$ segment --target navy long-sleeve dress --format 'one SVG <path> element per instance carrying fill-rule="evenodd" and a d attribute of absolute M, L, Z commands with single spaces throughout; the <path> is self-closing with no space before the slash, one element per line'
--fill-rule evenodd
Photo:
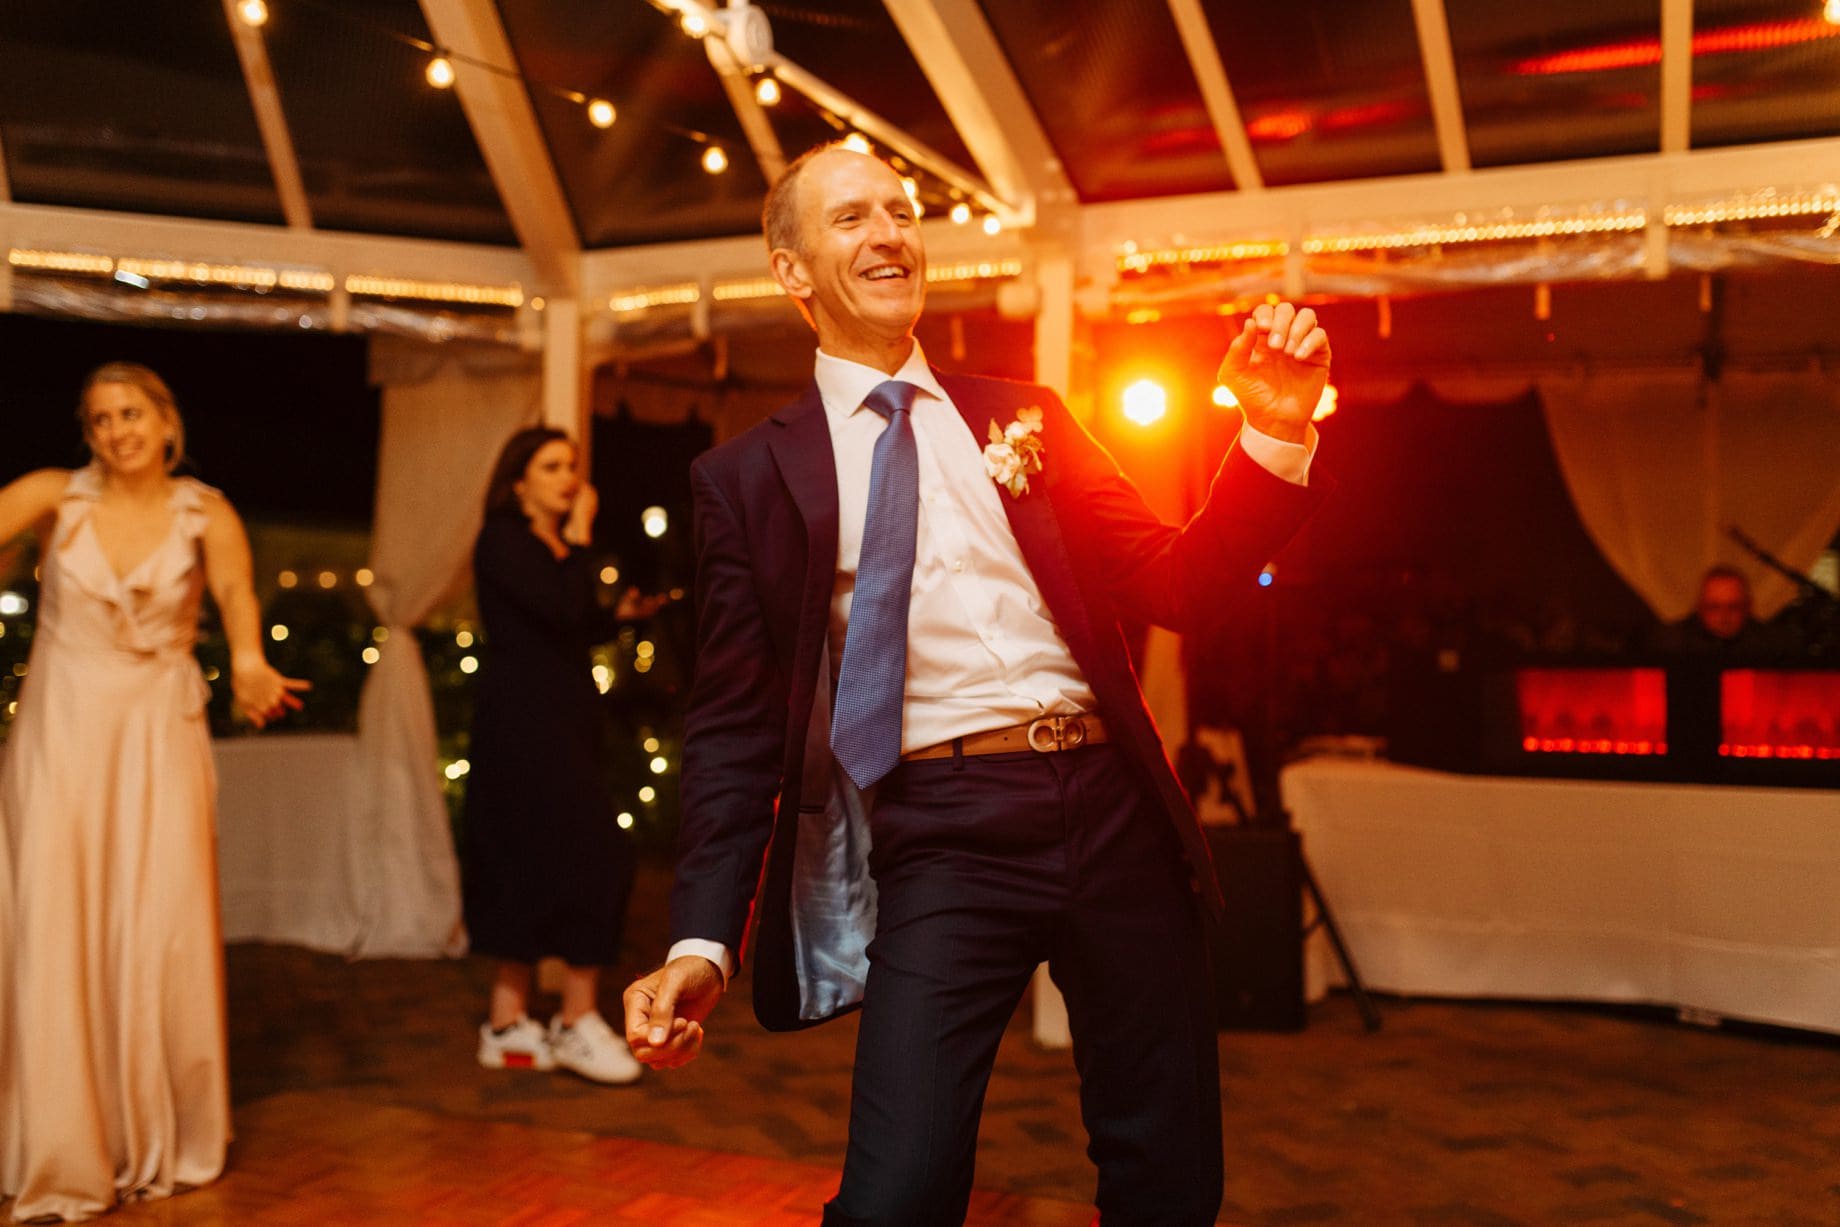
<path fill-rule="evenodd" d="M 589 560 L 580 550 L 558 560 L 516 509 L 488 513 L 476 543 L 474 561 L 477 600 L 486 636 L 477 684 L 463 827 L 463 909 L 473 952 L 524 962 L 555 956 L 579 967 L 617 962 L 635 857 L 627 833 L 618 828 L 600 770 L 601 711 L 591 672 L 590 647 L 617 632 L 615 620 L 596 602 Z"/>

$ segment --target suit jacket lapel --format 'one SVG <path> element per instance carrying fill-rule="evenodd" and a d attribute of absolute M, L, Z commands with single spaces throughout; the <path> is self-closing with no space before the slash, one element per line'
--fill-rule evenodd
<path fill-rule="evenodd" d="M 1039 475 L 1020 498 L 1001 488 L 998 493 L 1018 545 L 1057 626 L 1081 666 L 1090 671 L 1094 658 L 1095 641 L 1085 600 L 1081 594 L 1047 484 Z M 967 383 L 934 370 L 981 447 L 988 439 L 989 423 L 994 420 L 1000 428 L 1007 425 L 1027 402 L 1020 396 L 995 395 L 989 390 L 1008 391 L 999 385 Z M 1052 450 L 1043 454 L 1044 465 L 1054 464 Z"/>
<path fill-rule="evenodd" d="M 800 610 L 800 646 L 822 644 L 835 580 L 839 518 L 835 462 L 830 433 L 815 382 L 798 399 L 772 417 L 782 427 L 768 438 L 770 451 L 804 523 L 806 534 L 806 571 Z"/>

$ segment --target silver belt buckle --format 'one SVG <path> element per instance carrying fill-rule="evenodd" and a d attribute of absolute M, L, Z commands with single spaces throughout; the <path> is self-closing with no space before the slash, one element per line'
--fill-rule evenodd
<path fill-rule="evenodd" d="M 1027 728 L 1027 741 L 1030 749 L 1043 753 L 1072 749 L 1086 743 L 1086 732 L 1083 717 L 1076 715 L 1037 718 Z"/>

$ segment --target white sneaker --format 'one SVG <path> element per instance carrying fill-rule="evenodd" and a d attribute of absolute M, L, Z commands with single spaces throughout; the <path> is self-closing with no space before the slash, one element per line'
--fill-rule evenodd
<path fill-rule="evenodd" d="M 550 1071 L 557 1065 L 547 1036 L 541 1025 L 526 1016 L 521 1016 L 502 1031 L 495 1031 L 488 1022 L 480 1024 L 477 1060 L 487 1069 L 528 1069 L 540 1071 Z"/>
<path fill-rule="evenodd" d="M 549 1046 L 556 1065 L 592 1080 L 610 1084 L 625 1084 L 637 1081 L 643 1069 L 622 1038 L 616 1034 L 598 1012 L 592 1011 L 578 1018 L 572 1025 L 564 1026 L 559 1015 L 552 1019 L 548 1036 Z"/>

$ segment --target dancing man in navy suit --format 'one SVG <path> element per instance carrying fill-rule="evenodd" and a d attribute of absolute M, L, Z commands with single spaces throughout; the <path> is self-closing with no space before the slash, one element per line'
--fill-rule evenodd
<path fill-rule="evenodd" d="M 833 144 L 799 157 L 769 192 L 764 219 L 773 273 L 818 334 L 814 381 L 793 404 L 694 463 L 699 657 L 685 725 L 682 821 L 668 962 L 625 992 L 627 1038 L 639 1060 L 663 1069 L 691 1060 L 740 957 L 751 915 L 754 1010 L 767 1028 L 798 1029 L 861 1007 L 847 1157 L 826 1224 L 962 1224 L 971 1188 L 978 1118 L 999 1040 L 1036 966 L 1045 960 L 1066 999 L 1103 1224 L 1212 1224 L 1223 1193 L 1218 1061 L 1203 923 L 1222 906 L 1205 843 L 1140 695 L 1120 627 L 1127 619 L 1205 633 L 1321 498 L 1307 474 L 1316 439 L 1309 421 L 1328 378 L 1329 344 L 1311 309 L 1261 305 L 1229 345 L 1220 373 L 1247 416 L 1203 509 L 1184 527 L 1164 525 L 1049 388 L 935 372 L 911 333 L 922 308 L 926 267 L 920 225 L 899 177 L 882 161 Z"/>

